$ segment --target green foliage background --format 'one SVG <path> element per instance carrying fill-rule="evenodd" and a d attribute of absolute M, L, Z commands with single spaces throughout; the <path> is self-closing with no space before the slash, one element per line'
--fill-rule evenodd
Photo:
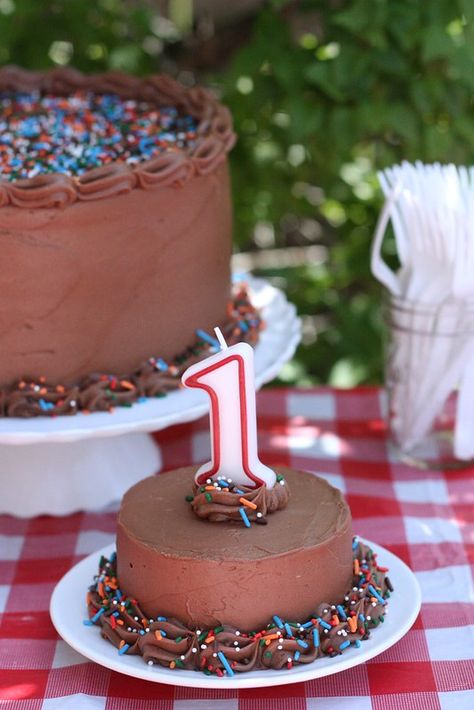
<path fill-rule="evenodd" d="M 470 0 L 332 0 L 307 0 L 300 2 L 267 2 L 251 20 L 246 20 L 231 47 L 203 72 L 199 60 L 199 32 L 183 33 L 179 22 L 190 3 L 173 2 L 176 23 L 157 14 L 156 3 L 118 0 L 49 0 L 0 0 L 0 61 L 36 68 L 68 63 L 90 72 L 112 67 L 138 73 L 185 67 L 213 85 L 231 108 L 240 140 L 232 156 L 237 249 L 254 252 L 272 248 L 272 259 L 263 259 L 263 274 L 284 287 L 304 318 L 304 341 L 294 361 L 282 372 L 282 380 L 301 384 L 321 382 L 343 385 L 380 381 L 382 369 L 380 291 L 367 269 L 370 240 L 381 201 L 375 171 L 403 159 L 471 164 L 474 150 L 474 2 Z"/>

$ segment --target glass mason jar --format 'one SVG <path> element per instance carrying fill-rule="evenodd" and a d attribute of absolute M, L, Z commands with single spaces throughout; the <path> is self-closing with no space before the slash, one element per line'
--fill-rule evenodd
<path fill-rule="evenodd" d="M 474 456 L 474 301 L 448 299 L 436 305 L 418 303 L 393 297 L 386 304 L 387 335 L 385 353 L 385 380 L 388 397 L 388 424 L 392 442 L 404 461 L 422 468 L 457 468 L 472 464 Z"/>

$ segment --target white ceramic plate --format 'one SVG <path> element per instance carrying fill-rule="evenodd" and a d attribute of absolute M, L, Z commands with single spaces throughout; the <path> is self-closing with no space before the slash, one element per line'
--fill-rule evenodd
<path fill-rule="evenodd" d="M 113 552 L 115 545 L 109 545 L 81 561 L 66 574 L 56 586 L 51 599 L 50 612 L 53 623 L 57 631 L 68 644 L 87 658 L 105 667 L 123 674 L 151 681 L 179 686 L 205 688 L 254 688 L 295 683 L 337 673 L 360 664 L 388 649 L 406 634 L 416 619 L 421 605 L 421 591 L 413 572 L 396 556 L 384 548 L 369 541 L 364 541 L 378 554 L 380 564 L 389 568 L 389 575 L 395 590 L 390 599 L 385 623 L 372 631 L 370 639 L 362 643 L 360 648 L 351 647 L 340 656 L 319 659 L 311 664 L 298 666 L 290 670 L 272 671 L 253 671 L 229 677 L 207 676 L 200 672 L 168 669 L 157 666 L 149 667 L 140 656 L 119 656 L 116 648 L 102 638 L 98 627 L 84 626 L 82 622 L 87 616 L 85 598 L 87 589 L 97 571 L 100 554 L 108 556 Z"/>
<path fill-rule="evenodd" d="M 166 397 L 135 404 L 129 408 L 117 408 L 113 413 L 98 412 L 87 415 L 80 413 L 70 417 L 60 416 L 55 418 L 39 417 L 30 419 L 8 418 L 0 419 L 0 444 L 26 444 L 74 441 L 91 437 L 100 438 L 134 432 L 156 431 L 172 425 L 197 419 L 209 411 L 208 396 L 204 391 L 196 389 L 184 389 L 169 393 Z M 284 294 L 266 281 L 247 275 L 234 275 L 234 281 L 244 280 L 249 286 L 252 303 L 261 311 L 266 327 L 262 332 L 255 350 L 255 378 L 257 388 L 276 377 L 284 364 L 291 358 L 301 338 L 301 323 L 297 317 L 294 305 L 288 302 Z"/>

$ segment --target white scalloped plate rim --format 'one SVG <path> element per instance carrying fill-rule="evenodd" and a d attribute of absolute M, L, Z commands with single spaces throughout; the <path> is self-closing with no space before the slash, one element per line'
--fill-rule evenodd
<path fill-rule="evenodd" d="M 208 410 L 208 397 L 202 390 L 181 389 L 170 393 L 166 397 L 135 404 L 129 408 L 117 408 L 113 413 L 99 412 L 86 415 L 79 413 L 71 417 L 61 416 L 54 418 L 39 417 L 30 419 L 14 418 L 0 419 L 0 444 L 18 445 L 48 442 L 67 442 L 93 437 L 109 437 L 127 433 L 157 431 L 172 425 L 192 421 L 206 414 Z M 282 291 L 269 284 L 266 280 L 247 274 L 234 274 L 233 280 L 248 282 L 252 303 L 261 310 L 266 326 L 255 349 L 255 376 L 257 389 L 276 377 L 285 363 L 291 359 L 301 338 L 301 323 L 296 314 L 295 306 L 288 301 Z"/>
<path fill-rule="evenodd" d="M 379 562 L 390 569 L 389 575 L 395 589 L 390 601 L 384 624 L 373 630 L 369 640 L 362 642 L 360 649 L 352 647 L 337 657 L 319 659 L 308 665 L 295 666 L 290 670 L 259 670 L 219 678 L 194 671 L 169 669 L 158 666 L 149 667 L 140 656 L 119 656 L 115 648 L 101 637 L 98 627 L 84 626 L 82 622 L 86 615 L 85 593 L 97 571 L 98 560 L 101 554 L 109 556 L 115 548 L 114 544 L 108 545 L 77 563 L 59 582 L 54 589 L 50 604 L 51 619 L 59 635 L 75 650 L 90 660 L 111 670 L 139 679 L 185 687 L 212 689 L 239 689 L 264 687 L 302 682 L 342 672 L 374 658 L 391 647 L 407 633 L 415 621 L 421 606 L 421 590 L 414 574 L 406 564 L 395 555 L 381 546 L 361 538 L 379 555 Z"/>

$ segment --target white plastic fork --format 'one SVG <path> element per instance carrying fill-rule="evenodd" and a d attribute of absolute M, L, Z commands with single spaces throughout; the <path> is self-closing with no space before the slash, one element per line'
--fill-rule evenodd
<path fill-rule="evenodd" d="M 467 214 L 457 243 L 458 255 L 454 274 L 453 293 L 457 298 L 472 299 L 474 295 L 474 211 L 473 172 L 469 173 L 464 169 L 461 173 L 463 196 Z M 474 347 L 467 361 L 459 386 L 456 408 L 456 420 L 454 440 L 454 450 L 456 457 L 462 460 L 467 460 L 474 457 Z"/>
<path fill-rule="evenodd" d="M 371 248 L 371 270 L 375 277 L 395 296 L 401 296 L 402 292 L 401 285 L 399 279 L 382 258 L 381 249 L 386 229 L 391 218 L 393 209 L 401 190 L 401 184 L 397 184 L 392 190 L 385 202 L 377 223 Z"/>
<path fill-rule="evenodd" d="M 454 300 L 454 306 L 447 309 L 443 320 L 448 332 L 461 333 L 465 310 L 461 302 L 474 296 L 474 168 L 458 169 L 453 165 L 425 165 L 418 161 L 415 165 L 405 162 L 379 173 L 379 178 L 386 200 L 377 225 L 372 246 L 371 267 L 374 274 L 394 296 L 413 303 L 424 303 L 444 314 L 444 304 Z M 417 365 L 415 378 L 410 377 L 405 395 L 409 400 L 402 429 L 411 443 L 429 428 L 445 398 L 463 375 L 463 393 L 466 387 L 471 388 L 470 397 L 459 396 L 459 421 L 471 420 L 474 434 L 474 371 L 470 380 L 466 372 L 471 361 L 474 370 L 474 351 L 470 347 L 470 339 L 422 335 L 425 330 L 422 316 L 416 312 L 416 321 L 406 326 L 412 335 L 404 340 L 405 353 L 399 352 L 402 361 Z M 401 267 L 396 273 L 382 260 L 381 250 L 384 233 L 391 218 Z M 474 435 L 471 446 L 474 454 Z"/>
<path fill-rule="evenodd" d="M 460 381 L 456 406 L 456 420 L 454 438 L 454 452 L 456 457 L 461 460 L 468 460 L 474 457 L 474 353 L 472 353 Z"/>

